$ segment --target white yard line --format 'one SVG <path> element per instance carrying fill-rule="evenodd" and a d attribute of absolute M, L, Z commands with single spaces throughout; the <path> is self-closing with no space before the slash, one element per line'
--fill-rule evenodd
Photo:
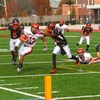
<path fill-rule="evenodd" d="M 99 93 L 98 95 L 91 95 L 79 96 L 75 96 L 67 97 L 55 98 L 51 99 L 54 100 L 59 100 L 63 99 L 68 100 L 66 99 L 70 100 L 68 99 L 74 99 L 85 98 L 89 98 L 100 97 Z"/>
<path fill-rule="evenodd" d="M 37 92 L 39 93 L 34 93 L 37 94 L 44 94 L 46 92 Z M 58 91 L 52 91 L 52 93 L 58 93 Z"/>
<path fill-rule="evenodd" d="M 0 79 L 5 78 L 19 78 L 28 77 L 41 76 L 39 77 L 44 76 L 48 76 L 48 75 L 53 76 L 57 76 L 61 75 L 59 76 L 70 75 L 79 75 L 92 74 L 100 74 L 100 72 L 84 72 L 80 73 L 65 73 L 53 74 L 43 74 L 31 75 L 26 75 L 14 76 L 0 76 Z"/>
<path fill-rule="evenodd" d="M 11 84 L 0 84 L 0 86 L 11 86 L 16 85 L 20 85 L 20 83 L 11 83 L 13 84 L 9 83 Z"/>
<path fill-rule="evenodd" d="M 5 80 L 0 80 L 0 82 L 3 82 Z"/>
<path fill-rule="evenodd" d="M 48 61 L 50 62 L 22 62 L 25 64 L 34 64 L 47 63 L 52 63 L 52 61 Z M 0 63 L 0 65 L 7 65 L 10 64 L 11 66 L 11 63 Z M 65 61 L 56 61 L 59 62 L 67 62 Z M 3 66 L 0 66 L 1 67 Z"/>
<path fill-rule="evenodd" d="M 31 89 L 37 89 L 39 87 L 24 87 L 22 88 L 16 88 L 14 89 L 20 90 Z"/>
<path fill-rule="evenodd" d="M 18 91 L 16 90 L 3 87 L 0 87 L 0 89 L 12 92 L 25 95 L 25 96 L 36 97 L 34 98 L 44 99 L 44 97 L 32 94 L 31 94 L 24 92 Z"/>

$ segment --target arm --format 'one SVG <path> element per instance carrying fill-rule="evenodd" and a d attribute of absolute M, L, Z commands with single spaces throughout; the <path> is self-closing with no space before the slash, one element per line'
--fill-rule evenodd
<path fill-rule="evenodd" d="M 43 51 L 46 52 L 47 51 L 47 47 L 46 40 L 43 36 L 43 38 L 41 38 L 43 42 L 44 46 L 44 47 Z"/>
<path fill-rule="evenodd" d="M 90 60 L 89 65 L 93 63 L 94 59 L 95 58 L 91 56 Z"/>
<path fill-rule="evenodd" d="M 69 29 L 64 30 L 67 32 L 69 32 Z"/>
<path fill-rule="evenodd" d="M 54 33 L 51 32 L 53 31 L 46 30 L 46 32 L 42 34 L 45 36 L 53 37 L 57 35 Z"/>
<path fill-rule="evenodd" d="M 92 39 L 92 32 L 90 32 L 90 39 Z"/>
<path fill-rule="evenodd" d="M 19 39 L 23 42 L 26 42 L 28 38 L 23 34 L 22 34 Z"/>
<path fill-rule="evenodd" d="M 43 38 L 41 38 L 43 42 L 44 46 L 46 46 L 46 40 L 43 36 Z"/>
<path fill-rule="evenodd" d="M 8 30 L 8 28 L 4 27 L 0 27 L 0 30 Z"/>

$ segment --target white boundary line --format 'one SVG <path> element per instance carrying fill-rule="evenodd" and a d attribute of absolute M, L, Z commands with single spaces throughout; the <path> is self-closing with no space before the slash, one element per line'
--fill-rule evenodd
<path fill-rule="evenodd" d="M 44 99 L 44 97 L 36 95 L 23 92 L 11 89 L 3 87 L 0 87 L 0 89 L 12 92 L 25 95 L 26 96 L 35 97 L 40 99 Z"/>

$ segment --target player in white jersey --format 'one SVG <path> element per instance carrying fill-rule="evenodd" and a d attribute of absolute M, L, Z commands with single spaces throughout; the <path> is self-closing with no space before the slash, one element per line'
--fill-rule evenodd
<path fill-rule="evenodd" d="M 77 57 L 78 57 L 81 64 L 92 64 L 98 62 L 100 62 L 100 58 L 94 58 L 93 55 L 92 57 L 90 53 L 84 52 L 83 48 L 79 48 L 77 51 L 77 55 L 78 53 Z"/>
<path fill-rule="evenodd" d="M 65 31 L 66 32 L 69 32 L 67 25 L 65 24 L 63 19 L 62 18 L 59 22 L 59 23 L 56 24 L 55 27 L 56 28 L 60 29 L 63 35 Z"/>
<path fill-rule="evenodd" d="M 19 39 L 23 42 L 23 43 L 19 51 L 19 64 L 17 70 L 19 73 L 21 71 L 23 64 L 22 65 L 24 58 L 24 56 L 30 54 L 31 53 L 33 49 L 35 44 L 36 44 L 37 40 L 37 39 L 41 38 L 43 41 L 44 43 L 45 41 L 44 45 L 45 43 L 46 45 L 46 41 L 43 39 L 44 35 L 43 35 L 42 31 L 39 30 L 39 25 L 37 23 L 33 23 L 31 26 L 31 29 L 24 29 L 23 33 Z"/>

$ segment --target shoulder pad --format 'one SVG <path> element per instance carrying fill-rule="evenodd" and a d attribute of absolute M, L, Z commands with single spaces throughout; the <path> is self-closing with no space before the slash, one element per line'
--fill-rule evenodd
<path fill-rule="evenodd" d="M 53 33 L 58 33 L 58 28 L 57 28 L 53 30 Z"/>
<path fill-rule="evenodd" d="M 20 25 L 20 28 L 24 29 L 24 26 Z"/>
<path fill-rule="evenodd" d="M 82 26 L 82 30 L 84 30 L 84 28 L 86 27 Z"/>

